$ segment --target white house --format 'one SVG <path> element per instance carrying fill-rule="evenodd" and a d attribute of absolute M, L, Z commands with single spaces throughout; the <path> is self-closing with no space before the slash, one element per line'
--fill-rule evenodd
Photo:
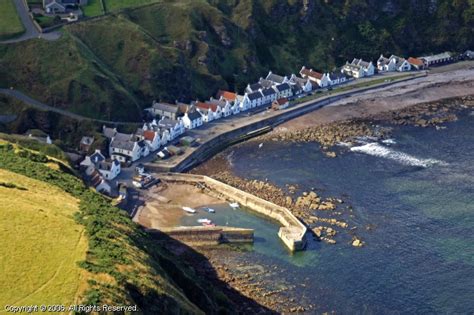
<path fill-rule="evenodd" d="M 84 166 L 87 167 L 103 161 L 106 159 L 99 149 L 96 149 L 94 153 L 92 155 L 88 156 L 86 156 L 82 162 L 81 161 L 80 166 Z"/>
<path fill-rule="evenodd" d="M 232 114 L 235 115 L 239 113 L 241 111 L 240 102 L 238 98 L 236 93 L 231 92 L 222 90 L 219 90 L 216 96 L 217 99 L 226 101 L 230 103 Z"/>
<path fill-rule="evenodd" d="M 102 176 L 95 166 L 92 165 L 87 168 L 85 172 L 87 177 L 87 179 L 91 186 L 95 188 L 97 192 L 104 193 L 110 195 L 111 193 L 111 187 L 109 184 Z"/>
<path fill-rule="evenodd" d="M 341 72 L 349 76 L 356 78 L 361 78 L 365 76 L 365 72 L 362 66 L 350 64 L 348 62 L 342 67 Z"/>
<path fill-rule="evenodd" d="M 395 66 L 396 64 L 396 60 L 393 58 L 387 58 L 383 56 L 383 54 L 382 53 L 377 61 L 377 68 L 379 72 L 391 72 L 396 70 Z"/>
<path fill-rule="evenodd" d="M 302 91 L 307 93 L 308 92 L 312 91 L 313 84 L 312 86 L 311 81 L 309 78 L 300 78 L 293 74 L 292 74 L 289 81 L 290 85 L 298 85 L 301 87 Z"/>
<path fill-rule="evenodd" d="M 263 96 L 261 105 L 270 103 L 277 99 L 277 92 L 272 88 L 263 88 L 265 89 L 261 89 L 260 91 Z"/>
<path fill-rule="evenodd" d="M 329 82 L 331 86 L 341 84 L 346 82 L 347 81 L 347 77 L 344 73 L 338 72 L 331 72 L 333 73 L 329 73 L 328 78 L 329 78 Z"/>
<path fill-rule="evenodd" d="M 112 180 L 113 179 L 119 175 L 121 171 L 121 165 L 119 161 L 117 160 L 113 160 L 111 161 L 102 161 L 96 164 L 96 167 L 103 177 L 108 180 Z"/>
<path fill-rule="evenodd" d="M 382 54 L 377 61 L 377 67 L 379 71 L 384 72 L 388 72 L 397 71 L 401 72 L 410 71 L 411 69 L 411 65 L 406 59 L 393 55 L 388 58 L 385 58 Z"/>
<path fill-rule="evenodd" d="M 169 130 L 170 138 L 172 140 L 179 136 L 185 132 L 184 122 L 180 119 L 176 120 L 162 117 L 158 122 L 158 126 L 162 128 L 165 128 Z"/>
<path fill-rule="evenodd" d="M 151 152 L 158 150 L 161 144 L 161 138 L 160 133 L 158 127 L 157 129 L 149 130 L 144 130 L 143 134 L 145 143 L 148 145 L 149 149 L 150 153 Z"/>
<path fill-rule="evenodd" d="M 282 76 L 272 73 L 272 71 L 270 71 L 266 77 L 265 79 L 274 83 L 275 85 L 278 84 L 288 83 L 289 81 L 288 77 L 284 76 Z"/>
<path fill-rule="evenodd" d="M 222 116 L 222 110 L 220 106 L 219 105 L 200 102 L 199 101 L 195 103 L 196 108 L 203 116 L 203 120 L 204 122 L 208 122 L 213 120 L 220 119 Z"/>
<path fill-rule="evenodd" d="M 182 118 L 183 123 L 185 128 L 188 129 L 193 129 L 198 127 L 202 125 L 203 124 L 203 120 L 201 114 L 196 110 L 195 110 L 191 112 L 186 112 Z"/>
<path fill-rule="evenodd" d="M 229 101 L 225 100 L 218 100 L 211 97 L 212 98 L 208 101 L 206 101 L 207 104 L 216 105 L 220 108 L 221 108 L 221 112 L 223 117 L 227 117 L 231 115 L 232 115 L 232 107 Z"/>
<path fill-rule="evenodd" d="M 237 95 L 236 102 L 238 105 L 240 111 L 246 111 L 251 108 L 251 104 L 249 98 L 245 95 Z"/>
<path fill-rule="evenodd" d="M 354 59 L 351 64 L 354 65 L 360 66 L 363 70 L 364 72 L 364 76 L 370 76 L 374 75 L 375 71 L 375 68 L 372 62 L 367 62 L 361 59 L 354 58 Z"/>
<path fill-rule="evenodd" d="M 144 153 L 146 153 L 142 146 L 137 143 L 144 140 L 136 141 L 132 135 L 117 133 L 111 140 L 109 147 L 109 154 L 111 158 L 119 161 L 124 163 L 129 162 L 133 162 L 141 158 Z M 145 143 L 142 144 L 146 147 Z"/>
<path fill-rule="evenodd" d="M 160 128 L 159 131 L 160 129 L 161 146 L 162 146 L 166 145 L 170 140 L 171 142 L 171 138 L 169 130 L 165 128 Z"/>
<path fill-rule="evenodd" d="M 300 75 L 304 78 L 307 78 L 314 82 L 315 82 L 322 88 L 329 86 L 329 81 L 328 74 L 324 73 L 320 73 L 315 71 L 311 69 L 307 69 L 304 65 L 300 71 Z"/>
<path fill-rule="evenodd" d="M 250 108 L 254 108 L 262 105 L 263 103 L 263 96 L 261 92 L 259 91 L 255 91 L 257 92 L 249 93 L 245 93 L 244 95 L 244 99 L 247 98 L 249 105 L 250 103 Z"/>
<path fill-rule="evenodd" d="M 278 84 L 273 87 L 277 94 L 276 99 L 292 97 L 292 91 L 291 87 L 289 83 L 281 83 L 283 84 Z"/>

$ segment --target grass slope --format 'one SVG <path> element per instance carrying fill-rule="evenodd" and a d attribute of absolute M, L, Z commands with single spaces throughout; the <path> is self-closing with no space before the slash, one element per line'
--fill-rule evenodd
<path fill-rule="evenodd" d="M 69 305 L 74 304 L 79 285 L 83 278 L 85 271 L 77 266 L 77 262 L 86 259 L 87 242 L 84 236 L 84 227 L 74 221 L 73 214 L 78 211 L 79 201 L 55 186 L 4 170 L 0 170 L 0 183 L 6 183 L 13 184 L 20 188 L 7 188 L 0 185 L 0 227 L 2 234 L 0 241 L 0 247 L 4 253 L 0 262 L 0 287 L 3 288 L 0 293 L 0 305 L 61 304 Z"/>
<path fill-rule="evenodd" d="M 168 252 L 156 244 L 154 240 L 135 225 L 126 213 L 111 205 L 110 200 L 84 186 L 81 180 L 70 174 L 67 168 L 44 155 L 7 143 L 1 143 L 0 148 L 0 168 L 15 173 L 2 187 L 10 189 L 22 189 L 20 184 L 33 188 L 26 182 L 21 182 L 16 178 L 22 175 L 44 183 L 70 195 L 69 199 L 65 199 L 65 204 L 72 200 L 79 201 L 79 208 L 73 217 L 75 222 L 71 226 L 79 225 L 83 227 L 85 236 L 88 242 L 87 252 L 84 259 L 77 264 L 88 274 L 88 280 L 78 301 L 84 304 L 98 304 L 107 303 L 117 305 L 137 305 L 141 312 L 151 314 L 163 313 L 172 314 L 233 313 L 231 301 L 199 278 L 194 270 L 180 262 Z M 32 240 L 50 232 L 33 230 Z M 45 214 L 33 206 L 30 212 L 40 217 Z M 61 295 L 61 288 L 54 287 L 50 289 L 52 295 Z M 27 271 L 20 276 L 34 279 L 35 275 Z M 13 270 L 14 261 L 5 261 L 9 269 Z M 22 251 L 26 259 L 32 259 L 27 252 Z M 46 206 L 44 196 L 41 210 Z M 25 229 L 13 225 L 12 229 Z M 18 210 L 25 212 L 23 205 Z M 57 242 L 61 244 L 64 240 L 58 239 Z"/>
<path fill-rule="evenodd" d="M 21 35 L 25 30 L 18 15 L 15 7 L 13 1 L 15 0 L 2 0 L 0 3 L 0 40 L 10 38 Z"/>

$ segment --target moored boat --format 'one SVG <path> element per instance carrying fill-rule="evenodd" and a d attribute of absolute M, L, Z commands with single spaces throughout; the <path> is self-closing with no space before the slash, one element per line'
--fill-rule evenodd
<path fill-rule="evenodd" d="M 188 207 L 182 207 L 183 210 L 189 213 L 194 213 L 192 214 L 196 213 L 196 210 L 192 208 Z"/>
<path fill-rule="evenodd" d="M 238 208 L 241 206 L 237 203 L 236 202 L 232 203 L 228 203 L 230 204 L 228 205 L 234 209 Z"/>

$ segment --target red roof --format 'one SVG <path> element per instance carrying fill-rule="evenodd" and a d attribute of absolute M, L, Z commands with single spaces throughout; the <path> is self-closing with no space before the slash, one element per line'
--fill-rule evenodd
<path fill-rule="evenodd" d="M 212 104 L 200 102 L 196 102 L 196 107 L 198 108 L 205 109 L 209 109 L 214 112 L 218 111 L 217 110 L 217 106 L 216 104 Z"/>
<path fill-rule="evenodd" d="M 300 72 L 301 75 L 306 75 L 304 76 L 312 77 L 317 79 L 321 79 L 323 75 L 323 74 L 320 73 L 312 70 L 313 69 L 302 69 Z"/>
<path fill-rule="evenodd" d="M 235 100 L 237 98 L 237 94 L 232 92 L 221 90 L 219 90 L 216 95 L 216 99 L 217 97 L 218 99 L 222 97 L 224 99 L 230 102 Z"/>
<path fill-rule="evenodd" d="M 288 99 L 286 98 L 281 98 L 275 101 L 280 105 L 283 105 L 287 103 L 288 101 Z"/>
<path fill-rule="evenodd" d="M 146 140 L 153 141 L 155 137 L 155 133 L 154 131 L 146 130 L 144 132 L 144 137 Z"/>
<path fill-rule="evenodd" d="M 410 57 L 409 56 L 408 61 L 409 63 L 415 65 L 419 66 L 423 66 L 424 64 L 422 60 L 416 58 Z"/>

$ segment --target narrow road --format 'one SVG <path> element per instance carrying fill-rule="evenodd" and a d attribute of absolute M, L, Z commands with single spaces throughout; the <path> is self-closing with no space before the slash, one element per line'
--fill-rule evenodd
<path fill-rule="evenodd" d="M 65 110 L 54 107 L 38 101 L 26 95 L 19 91 L 10 89 L 6 89 L 0 88 L 0 94 L 12 97 L 25 103 L 35 108 L 42 110 L 54 112 L 77 120 L 82 121 L 89 121 L 106 124 L 117 125 L 123 125 L 140 124 L 137 122 L 119 122 L 97 119 L 92 118 L 84 116 Z"/>
<path fill-rule="evenodd" d="M 18 14 L 25 29 L 25 32 L 19 37 L 3 41 L 0 41 L 1 44 L 6 44 L 19 42 L 35 38 L 40 38 L 48 40 L 54 40 L 58 39 L 62 35 L 58 32 L 54 32 L 44 33 L 39 32 L 35 26 L 29 15 L 29 9 L 26 4 L 24 0 L 14 0 L 15 7 Z"/>

